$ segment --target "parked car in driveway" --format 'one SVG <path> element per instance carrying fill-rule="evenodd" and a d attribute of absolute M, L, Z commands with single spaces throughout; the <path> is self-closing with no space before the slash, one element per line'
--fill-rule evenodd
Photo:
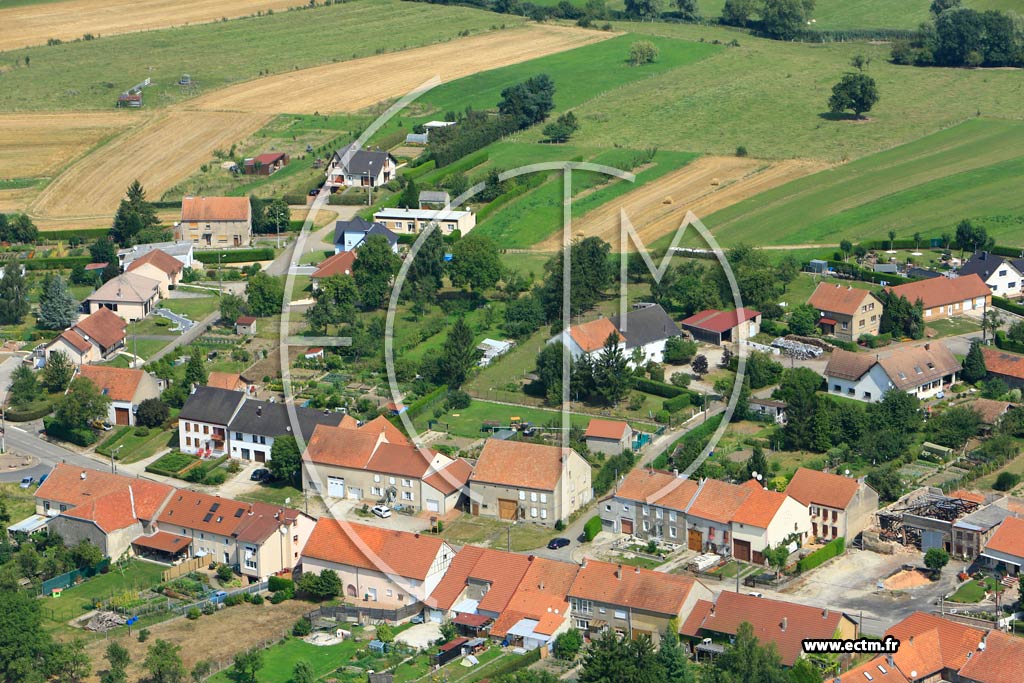
<path fill-rule="evenodd" d="M 557 537 L 548 542 L 547 548 L 553 550 L 558 550 L 571 544 L 570 539 L 562 537 Z"/>
<path fill-rule="evenodd" d="M 259 468 L 254 470 L 250 477 L 251 481 L 261 482 L 270 481 L 272 477 L 269 469 L 263 468 Z"/>
<path fill-rule="evenodd" d="M 382 505 L 375 505 L 371 510 L 373 514 L 381 518 L 388 518 L 392 515 L 392 511 L 388 506 Z"/>
<path fill-rule="evenodd" d="M 19 486 L 20 488 L 25 489 L 29 488 L 33 484 L 34 480 L 34 476 L 26 476 L 21 479 Z"/>

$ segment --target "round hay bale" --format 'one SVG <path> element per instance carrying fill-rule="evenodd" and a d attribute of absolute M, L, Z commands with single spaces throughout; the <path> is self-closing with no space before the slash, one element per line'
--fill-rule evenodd
<path fill-rule="evenodd" d="M 585 237 L 585 231 L 581 230 L 579 230 L 575 232 L 575 237 L 577 237 L 581 238 Z"/>
<path fill-rule="evenodd" d="M 673 203 L 673 198 L 670 196 L 666 196 L 663 200 L 663 204 L 669 205 Z"/>
<path fill-rule="evenodd" d="M 717 186 L 720 185 L 720 179 L 716 177 L 712 179 L 710 184 L 713 186 Z"/>

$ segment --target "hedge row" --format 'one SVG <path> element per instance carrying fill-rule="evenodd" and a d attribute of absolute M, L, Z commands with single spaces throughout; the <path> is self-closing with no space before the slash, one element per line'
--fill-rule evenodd
<path fill-rule="evenodd" d="M 287 204 L 292 205 L 297 205 L 302 206 L 306 205 L 307 201 L 306 195 L 298 194 L 284 194 L 282 198 Z"/>
<path fill-rule="evenodd" d="M 43 417 L 44 429 L 47 435 L 73 444 L 85 447 L 92 445 L 97 439 L 96 433 L 91 429 L 87 428 L 75 429 L 69 429 L 52 417 Z"/>
<path fill-rule="evenodd" d="M 1024 305 L 1019 304 L 1002 297 L 993 296 L 992 299 L 993 306 L 1024 317 Z"/>
<path fill-rule="evenodd" d="M 176 208 L 180 209 L 182 205 L 182 200 L 172 200 L 168 201 L 155 201 L 150 203 L 154 208 L 161 209 L 169 209 Z"/>
<path fill-rule="evenodd" d="M 667 383 L 649 379 L 644 377 L 640 377 L 635 379 L 634 388 L 642 392 L 651 394 L 665 398 L 675 398 L 685 393 L 684 389 Z"/>
<path fill-rule="evenodd" d="M 435 169 L 436 167 L 436 162 L 432 159 L 427 161 L 414 167 L 407 167 L 403 174 L 406 179 L 415 179 Z"/>
<path fill-rule="evenodd" d="M 86 256 L 79 257 L 65 257 L 41 258 L 31 259 L 24 261 L 25 268 L 30 271 L 43 270 L 71 269 L 78 265 L 86 265 L 91 262 L 91 258 Z"/>
<path fill-rule="evenodd" d="M 1024 343 L 1019 342 L 1009 339 L 1004 330 L 997 330 L 995 338 L 995 344 L 999 349 L 1016 353 L 1024 354 Z"/>
<path fill-rule="evenodd" d="M 811 553 L 797 562 L 797 571 L 801 573 L 817 567 L 829 559 L 845 553 L 845 539 L 842 537 L 838 537 L 817 550 Z"/>
<path fill-rule="evenodd" d="M 662 405 L 663 409 L 671 413 L 675 413 L 691 405 L 691 398 L 689 394 L 681 394 L 681 395 L 665 400 Z"/>
<path fill-rule="evenodd" d="M 434 406 L 438 400 L 440 400 L 447 395 L 448 389 L 448 385 L 442 385 L 422 396 L 409 405 L 407 409 L 407 414 L 410 419 L 416 419 L 425 410 Z"/>
<path fill-rule="evenodd" d="M 20 408 L 12 406 L 7 408 L 5 412 L 5 420 L 12 422 L 25 422 L 41 418 L 49 414 L 53 410 L 53 406 L 47 401 L 35 402 L 24 408 Z"/>
<path fill-rule="evenodd" d="M 722 414 L 711 417 L 705 422 L 684 434 L 674 443 L 653 461 L 651 465 L 654 469 L 665 469 L 669 463 L 669 457 L 677 451 L 681 451 L 684 445 L 692 441 L 699 441 L 703 447 L 718 427 L 722 419 Z M 675 467 L 682 470 L 689 466 L 690 462 L 676 462 Z"/>
<path fill-rule="evenodd" d="M 908 283 L 915 280 L 890 273 L 880 273 L 860 267 L 854 264 L 848 263 L 841 261 L 829 260 L 828 265 L 838 273 L 848 274 L 861 281 L 870 282 L 877 284 L 884 282 L 890 285 L 896 285 Z"/>
<path fill-rule="evenodd" d="M 274 259 L 274 249 L 267 247 L 262 248 L 234 249 L 233 250 L 221 251 L 196 252 L 194 258 L 205 265 L 214 265 L 218 263 L 218 256 L 220 264 L 241 263 L 256 261 L 265 261 Z"/>
<path fill-rule="evenodd" d="M 98 228 L 96 229 L 72 229 L 48 231 L 41 232 L 39 236 L 41 241 L 67 241 L 74 237 L 87 241 L 98 239 L 109 235 L 109 229 L 105 228 Z"/>
<path fill-rule="evenodd" d="M 586 522 L 584 528 L 584 533 L 586 541 L 592 541 L 601 530 L 602 528 L 602 521 L 600 517 L 595 515 Z"/>
<path fill-rule="evenodd" d="M 96 452 L 107 457 L 111 457 L 113 450 L 116 446 L 116 444 L 129 430 L 133 430 L 133 427 L 125 425 L 118 427 L 110 437 L 106 439 L 104 443 L 96 448 Z"/>

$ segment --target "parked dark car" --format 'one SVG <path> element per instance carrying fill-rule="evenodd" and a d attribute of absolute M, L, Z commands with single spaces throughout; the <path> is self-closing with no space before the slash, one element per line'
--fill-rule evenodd
<path fill-rule="evenodd" d="M 558 537 L 553 539 L 548 543 L 547 548 L 553 550 L 557 550 L 567 546 L 571 543 L 570 539 L 562 537 Z"/>
<path fill-rule="evenodd" d="M 265 468 L 259 468 L 254 470 L 250 478 L 251 481 L 262 482 L 270 481 L 273 478 L 269 470 Z"/>

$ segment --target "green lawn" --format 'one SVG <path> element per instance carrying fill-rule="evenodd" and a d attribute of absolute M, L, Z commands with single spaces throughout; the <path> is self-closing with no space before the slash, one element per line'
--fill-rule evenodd
<path fill-rule="evenodd" d="M 581 124 L 573 142 L 582 146 L 609 147 L 626 142 L 633 148 L 651 147 L 690 152 L 732 154 L 743 144 L 752 157 L 771 159 L 809 157 L 840 162 L 908 142 L 978 115 L 1016 119 L 1023 117 L 1018 103 L 1023 89 L 1017 70 L 918 68 L 889 64 L 889 46 L 859 42 L 816 44 L 791 43 L 757 38 L 738 30 L 714 26 L 644 22 L 617 24 L 617 28 L 631 32 L 698 40 L 739 41 L 739 47 L 728 47 L 690 64 L 685 64 L 641 82 L 627 84 L 584 103 L 575 110 Z M 872 59 L 868 72 L 877 82 L 881 98 L 865 124 L 824 119 L 831 88 L 849 68 L 850 59 L 859 52 Z M 935 170 L 945 176 L 938 163 Z"/>
<path fill-rule="evenodd" d="M 278 12 L 272 15 L 120 35 L 56 46 L 42 46 L 3 53 L 0 62 L 5 68 L 4 87 L 0 93 L 0 111 L 85 109 L 109 110 L 119 91 L 149 76 L 154 84 L 146 89 L 146 109 L 165 106 L 188 98 L 176 83 L 183 73 L 190 73 L 204 92 L 259 77 L 262 72 L 276 73 L 375 54 L 378 50 L 396 50 L 453 39 L 460 32 L 480 33 L 499 23 L 512 27 L 525 21 L 521 18 L 460 7 L 440 7 L 394 0 L 360 0 L 296 12 Z M 387 35 L 387 41 L 352 40 L 353 35 Z M 5 69 L 27 56 L 32 68 Z M 310 49 L 313 35 L 318 49 Z"/>
<path fill-rule="evenodd" d="M 130 591 L 145 590 L 159 583 L 166 567 L 141 560 L 136 560 L 129 563 L 122 569 L 112 566 L 111 571 L 89 579 L 79 585 L 64 590 L 60 598 L 48 598 L 40 602 L 45 626 L 50 629 L 61 628 L 66 622 L 83 614 L 90 609 L 94 599 L 106 600 Z"/>
<path fill-rule="evenodd" d="M 279 505 L 290 505 L 296 508 L 301 507 L 303 500 L 303 492 L 285 482 L 278 481 L 259 485 L 259 489 L 254 492 L 240 495 L 237 499 L 247 502 L 262 502 Z M 286 499 L 291 501 L 286 503 Z"/>
<path fill-rule="evenodd" d="M 950 602 L 965 603 L 977 603 L 984 599 L 986 591 L 994 591 L 999 585 L 997 581 L 991 577 L 986 577 L 981 581 L 972 579 L 961 585 L 948 599 Z"/>
<path fill-rule="evenodd" d="M 927 323 L 927 327 L 936 331 L 940 337 L 966 334 L 981 331 L 980 325 L 970 318 L 957 318 L 942 320 L 938 320 Z"/>
<path fill-rule="evenodd" d="M 1024 210 L 1024 197 L 1015 187 L 1024 170 L 1024 122 L 989 119 L 974 119 L 916 141 L 790 182 L 717 212 L 703 219 L 723 245 L 742 243 L 766 244 L 837 243 L 844 237 L 856 242 L 872 238 L 886 238 L 890 229 L 897 231 L 897 238 L 908 239 L 917 231 L 926 239 L 950 232 L 960 218 L 971 218 L 984 225 L 997 242 L 1019 243 Z"/>
<path fill-rule="evenodd" d="M 196 322 L 200 321 L 204 318 L 218 309 L 219 305 L 219 298 L 215 296 L 207 297 L 168 299 L 163 300 L 160 305 L 170 311 L 187 317 Z"/>
<path fill-rule="evenodd" d="M 119 463 L 130 464 L 151 457 L 161 450 L 170 446 L 177 436 L 177 432 L 172 430 L 153 429 L 145 436 L 136 436 L 136 428 L 131 427 L 123 431 L 119 439 L 116 434 L 112 439 L 102 444 L 96 451 L 106 455 L 115 451 L 113 450 L 119 447 L 116 457 Z"/>
<path fill-rule="evenodd" d="M 125 350 L 144 359 L 148 359 L 173 341 L 173 337 L 166 339 L 136 339 L 128 338 Z M 118 356 L 119 360 L 124 360 L 123 357 Z"/>
<path fill-rule="evenodd" d="M 509 424 L 509 418 L 514 416 L 533 423 L 538 426 L 560 426 L 562 417 L 559 411 L 522 406 L 514 406 L 491 403 L 475 399 L 468 408 L 449 412 L 437 419 L 442 423 L 446 423 L 451 434 L 468 437 L 481 437 L 485 435 L 480 429 L 484 420 L 494 420 L 506 426 Z M 587 416 L 574 414 L 571 418 L 573 424 L 585 428 L 591 418 Z M 430 415 L 424 415 L 416 420 L 417 427 L 425 429 Z"/>
<path fill-rule="evenodd" d="M 858 281 L 838 280 L 808 273 L 801 273 L 794 281 L 789 284 L 780 301 L 785 302 L 790 307 L 806 302 L 814 291 L 819 283 L 824 282 L 839 284 L 844 287 L 851 286 L 858 289 L 872 290 L 881 289 L 878 285 Z"/>
<path fill-rule="evenodd" d="M 511 540 L 511 551 L 522 552 L 542 547 L 557 534 L 552 528 L 529 523 L 518 523 L 514 525 L 495 518 L 463 515 L 452 522 L 446 522 L 441 536 L 450 543 L 458 545 L 470 544 L 487 546 L 503 549 L 508 548 Z"/>
<path fill-rule="evenodd" d="M 35 488 L 23 489 L 16 483 L 0 483 L 0 497 L 9 514 L 11 523 L 16 523 L 35 513 L 35 502 L 33 495 Z"/>
<path fill-rule="evenodd" d="M 263 660 L 264 664 L 257 675 L 257 683 L 282 683 L 290 680 L 296 662 L 306 659 L 312 666 L 317 678 L 324 677 L 347 663 L 360 647 L 360 643 L 353 640 L 347 640 L 337 645 L 327 646 L 318 646 L 309 644 L 300 639 L 289 638 L 284 642 L 267 649 Z M 219 672 L 207 680 L 213 683 L 231 683 L 230 669 Z"/>

